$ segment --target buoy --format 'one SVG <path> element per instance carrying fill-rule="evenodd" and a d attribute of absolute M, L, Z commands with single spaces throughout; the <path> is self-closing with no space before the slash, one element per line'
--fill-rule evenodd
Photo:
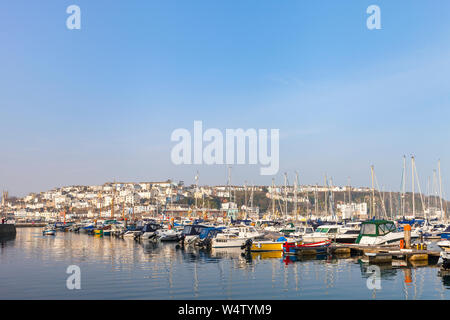
<path fill-rule="evenodd" d="M 404 249 L 405 243 L 405 242 L 402 238 L 400 241 L 400 249 Z"/>

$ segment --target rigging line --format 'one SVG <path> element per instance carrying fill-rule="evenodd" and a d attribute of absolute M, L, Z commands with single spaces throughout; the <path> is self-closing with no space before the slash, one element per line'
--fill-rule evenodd
<path fill-rule="evenodd" d="M 415 175 L 416 177 L 419 190 L 419 192 L 421 200 L 422 206 L 422 210 L 423 210 L 425 215 L 426 215 L 425 210 L 424 202 L 423 197 L 423 196 L 420 185 L 420 181 L 418 175 L 417 169 L 414 163 L 414 167 Z M 426 216 L 424 217 L 427 218 Z"/>
<path fill-rule="evenodd" d="M 382 207 L 384 214 L 385 218 L 387 218 L 387 214 L 384 202 L 384 197 L 382 197 L 379 188 L 380 190 L 377 179 L 375 172 L 374 175 L 374 176 L 377 188 L 378 194 L 379 192 L 380 199 L 382 203 Z"/>

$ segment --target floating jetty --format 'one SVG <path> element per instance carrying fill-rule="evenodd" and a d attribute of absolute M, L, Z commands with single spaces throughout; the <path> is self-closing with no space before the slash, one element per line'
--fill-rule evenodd
<path fill-rule="evenodd" d="M 37 227 L 39 228 L 44 227 L 48 225 L 48 223 L 16 223 L 15 226 L 17 228 L 24 228 L 33 227 Z"/>
<path fill-rule="evenodd" d="M 429 262 L 437 261 L 440 256 L 440 251 L 429 250 L 425 249 L 400 249 L 399 246 L 373 246 L 353 244 L 333 244 L 329 249 L 329 253 L 337 255 L 341 255 L 343 254 L 364 256 L 365 260 L 374 264 L 392 263 L 393 259 L 405 260 L 409 262 Z"/>

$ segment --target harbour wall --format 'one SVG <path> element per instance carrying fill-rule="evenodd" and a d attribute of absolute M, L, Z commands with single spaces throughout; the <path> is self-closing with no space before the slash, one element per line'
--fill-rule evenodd
<path fill-rule="evenodd" d="M 0 237 L 7 237 L 14 236 L 16 233 L 16 229 L 14 224 L 0 224 Z"/>

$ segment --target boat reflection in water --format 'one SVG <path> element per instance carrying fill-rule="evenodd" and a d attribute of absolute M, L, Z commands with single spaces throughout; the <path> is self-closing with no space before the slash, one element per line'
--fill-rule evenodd
<path fill-rule="evenodd" d="M 207 250 L 193 247 L 179 248 L 176 243 L 166 243 L 109 237 L 93 237 L 83 233 L 61 232 L 54 237 L 43 237 L 41 229 L 20 229 L 15 239 L 0 239 L 0 282 L 5 288 L 9 286 L 15 290 L 0 290 L 0 298 L 11 299 L 72 299 L 72 294 L 65 288 L 67 264 L 78 265 L 83 270 L 85 285 L 77 297 L 85 299 L 246 299 L 332 299 L 450 299 L 450 274 L 439 274 L 439 267 L 435 267 L 432 262 L 410 263 L 393 260 L 391 265 L 379 265 L 382 290 L 369 290 L 366 285 L 373 273 L 368 264 L 355 257 L 337 257 L 324 255 L 307 256 L 285 255 L 281 252 L 246 252 L 240 248 Z M 33 272 L 29 272 L 29 266 L 33 266 Z M 59 280 L 55 282 L 55 274 Z"/>

